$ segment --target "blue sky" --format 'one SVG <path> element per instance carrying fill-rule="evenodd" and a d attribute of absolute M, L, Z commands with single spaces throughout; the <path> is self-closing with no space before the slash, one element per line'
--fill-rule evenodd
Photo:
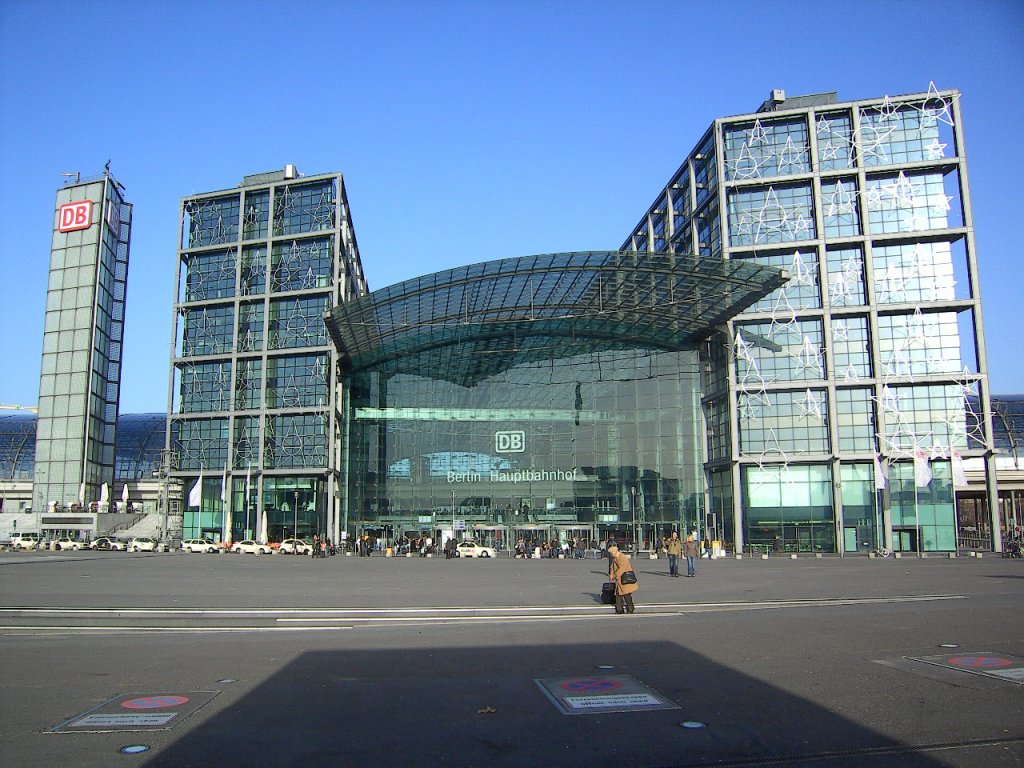
<path fill-rule="evenodd" d="M 927 91 L 929 83 L 961 90 L 992 388 L 998 394 L 1024 392 L 1024 356 L 1019 353 L 1020 256 L 1020 130 L 1024 123 L 1024 4 L 1016 0 L 805 2 L 596 2 L 314 1 L 61 2 L 0 0 L 0 166 L 7 199 L 0 209 L 0 403 L 36 404 L 54 196 L 64 172 L 101 173 L 107 159 L 134 206 L 121 412 L 163 411 L 166 407 L 179 202 L 184 195 L 233 187 L 246 175 L 296 164 L 303 174 L 343 171 L 366 275 L 372 289 L 441 269 L 500 257 L 618 247 L 714 118 L 753 111 L 777 87 L 792 95 L 833 90 L 844 100 Z"/>

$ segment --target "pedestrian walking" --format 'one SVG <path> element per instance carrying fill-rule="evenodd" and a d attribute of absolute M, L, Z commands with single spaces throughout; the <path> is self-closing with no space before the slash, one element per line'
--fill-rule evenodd
<path fill-rule="evenodd" d="M 695 570 L 696 559 L 699 557 L 700 551 L 699 545 L 694 535 L 688 536 L 683 548 L 683 553 L 687 561 L 687 577 L 693 577 L 696 575 Z"/>
<path fill-rule="evenodd" d="M 683 543 L 679 538 L 678 531 L 672 531 L 670 536 L 666 543 L 666 549 L 668 558 L 670 577 L 679 577 L 678 568 L 678 560 L 683 550 Z"/>
<path fill-rule="evenodd" d="M 615 583 L 615 610 L 617 614 L 627 613 L 632 614 L 635 610 L 633 595 L 638 589 L 637 578 L 628 556 L 619 550 L 614 543 L 609 545 L 607 550 L 609 559 L 609 580 Z"/>

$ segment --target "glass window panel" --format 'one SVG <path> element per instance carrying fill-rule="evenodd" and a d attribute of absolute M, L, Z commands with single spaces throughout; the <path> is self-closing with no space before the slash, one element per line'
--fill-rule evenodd
<path fill-rule="evenodd" d="M 278 349 L 311 346 L 323 346 L 327 345 L 326 328 L 322 315 L 329 309 L 329 296 L 325 294 L 317 296 L 302 296 L 272 301 L 270 307 L 268 349 Z"/>
<path fill-rule="evenodd" d="M 831 336 L 832 358 L 837 380 L 841 383 L 857 382 L 872 376 L 868 318 L 861 316 L 834 316 L 831 320 Z"/>
<path fill-rule="evenodd" d="M 914 172 L 900 171 L 900 173 L 868 177 L 865 193 L 870 231 L 874 234 L 886 234 L 937 229 L 962 226 L 957 175 L 951 173 L 946 175 L 938 172 Z"/>
<path fill-rule="evenodd" d="M 821 185 L 822 213 L 826 237 L 853 237 L 861 234 L 859 210 L 857 179 L 851 178 L 828 180 L 823 179 Z"/>
<path fill-rule="evenodd" d="M 739 393 L 738 398 L 739 422 L 741 451 L 748 455 L 784 460 L 790 454 L 812 452 L 829 452 L 828 417 L 827 394 L 825 390 L 806 389 L 802 391 L 776 391 L 755 394 Z"/>
<path fill-rule="evenodd" d="M 830 248 L 827 252 L 827 265 L 829 288 L 829 301 L 832 307 L 855 306 L 865 305 L 865 300 L 863 252 L 860 247 L 846 247 L 844 248 Z"/>
<path fill-rule="evenodd" d="M 191 248 L 228 243 L 238 239 L 238 232 L 240 199 L 238 194 L 226 197 L 194 199 L 184 202 L 184 224 L 183 228 L 185 240 L 182 248 Z"/>
<path fill-rule="evenodd" d="M 333 252 L 332 241 L 328 238 L 317 238 L 278 244 L 273 247 L 272 265 L 271 290 L 276 292 L 303 290 L 326 287 L 330 284 L 332 276 Z"/>
<path fill-rule="evenodd" d="M 875 442 L 876 426 L 874 403 L 871 390 L 866 388 L 844 389 L 836 390 L 836 414 L 839 439 L 839 451 L 844 452 L 873 452 L 877 450 Z"/>
<path fill-rule="evenodd" d="M 742 180 L 805 173 L 810 170 L 810 163 L 807 126 L 804 117 L 779 119 L 758 119 L 753 122 L 733 124 L 725 128 L 724 150 L 726 172 L 728 180 Z"/>
<path fill-rule="evenodd" d="M 935 98 L 923 103 L 895 106 L 887 103 L 880 106 L 861 109 L 860 124 L 860 143 L 864 165 L 871 166 L 939 160 L 957 154 L 952 135 L 952 117 L 949 102 L 943 99 Z"/>
<path fill-rule="evenodd" d="M 957 299 L 952 247 L 950 242 L 922 242 L 913 244 L 875 245 L 872 250 L 875 301 L 880 304 L 899 303 L 916 303 Z"/>
<path fill-rule="evenodd" d="M 274 200 L 274 235 L 288 235 L 308 233 L 332 229 L 335 221 L 337 192 L 335 179 L 328 179 L 323 181 L 283 185 L 276 188 Z"/>
<path fill-rule="evenodd" d="M 878 348 L 883 377 L 889 380 L 894 378 L 959 373 L 964 369 L 957 313 L 951 312 L 925 313 L 917 311 L 890 315 L 879 315 L 878 320 Z"/>
<path fill-rule="evenodd" d="M 815 122 L 818 165 L 823 171 L 850 168 L 854 166 L 855 157 L 852 121 L 849 112 L 838 112 L 818 115 Z"/>
<path fill-rule="evenodd" d="M 789 381 L 805 381 L 825 378 L 822 324 L 818 319 L 797 320 L 780 317 L 780 321 L 737 323 L 734 350 L 737 382 L 743 387 L 757 389 L 767 383 Z"/>
<path fill-rule="evenodd" d="M 731 246 L 755 245 L 798 241 L 812 239 L 817 236 L 814 218 L 813 193 L 810 183 L 784 186 L 779 185 L 750 189 L 733 189 L 729 191 L 729 241 Z"/>
<path fill-rule="evenodd" d="M 765 266 L 788 271 L 792 276 L 784 286 L 760 300 L 746 311 L 751 312 L 781 312 L 788 315 L 794 310 L 821 307 L 821 299 L 817 255 L 813 250 L 802 251 L 798 250 L 793 252 L 760 253 L 752 254 L 733 254 L 732 259 L 743 259 Z"/>

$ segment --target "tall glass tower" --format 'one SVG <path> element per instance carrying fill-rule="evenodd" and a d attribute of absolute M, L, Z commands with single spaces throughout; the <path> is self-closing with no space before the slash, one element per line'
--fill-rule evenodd
<path fill-rule="evenodd" d="M 95 517 L 84 518 L 91 502 L 108 502 L 113 490 L 115 441 L 120 386 L 122 346 L 132 207 L 124 198 L 124 189 L 107 171 L 100 177 L 84 180 L 77 178 L 57 191 L 46 305 L 39 396 L 32 508 L 44 515 L 78 511 L 79 518 L 64 521 L 69 528 L 95 529 Z"/>
<path fill-rule="evenodd" d="M 738 551 L 851 552 L 882 548 L 919 552 L 956 550 L 960 534 L 955 499 L 964 457 L 984 458 L 990 503 L 988 521 L 997 549 L 999 530 L 991 416 L 974 237 L 958 92 L 930 88 L 925 93 L 840 103 L 834 93 L 788 98 L 778 90 L 754 113 L 715 120 L 624 243 L 623 250 L 695 254 L 786 269 L 790 282 L 722 326 L 702 350 L 708 529 Z"/>
<path fill-rule="evenodd" d="M 181 204 L 167 448 L 174 459 L 171 475 L 180 478 L 188 496 L 182 517 L 171 516 L 169 533 L 226 540 L 249 538 L 274 541 L 321 532 L 339 538 L 342 388 L 336 375 L 337 358 L 325 331 L 324 314 L 340 303 L 367 292 L 342 176 L 335 174 L 301 177 L 292 165 L 281 171 L 247 176 L 238 188 L 189 196 Z"/>

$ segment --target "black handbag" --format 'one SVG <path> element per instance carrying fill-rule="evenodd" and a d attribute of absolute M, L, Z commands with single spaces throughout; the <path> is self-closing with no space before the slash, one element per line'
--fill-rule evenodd
<path fill-rule="evenodd" d="M 626 571 L 621 575 L 620 580 L 621 585 L 630 585 L 637 584 L 637 579 L 636 575 L 634 571 Z"/>

